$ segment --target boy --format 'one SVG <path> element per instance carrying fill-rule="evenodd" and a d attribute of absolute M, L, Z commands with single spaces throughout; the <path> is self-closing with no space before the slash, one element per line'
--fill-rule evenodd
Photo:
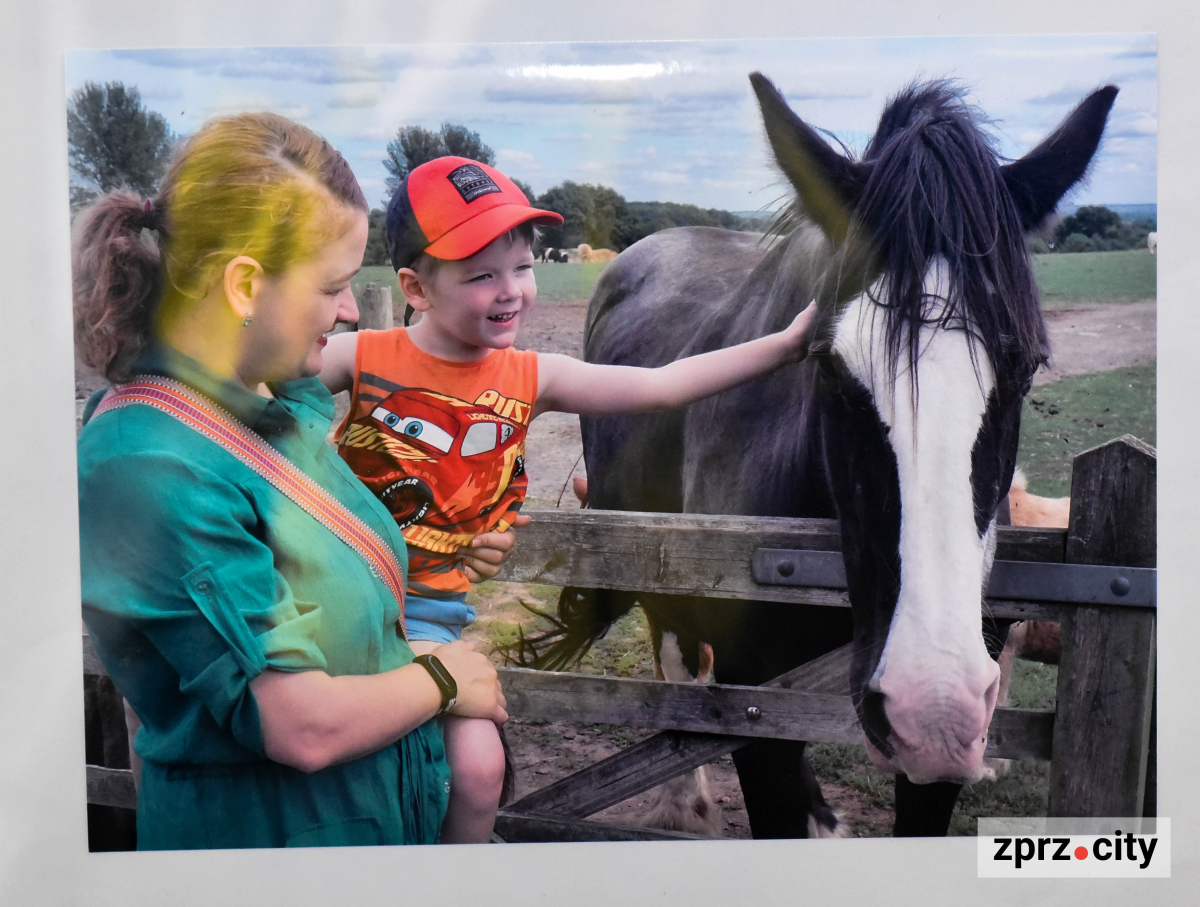
<path fill-rule="evenodd" d="M 533 225 L 561 225 L 560 215 L 531 207 L 521 190 L 495 168 L 462 158 L 444 157 L 414 168 L 390 201 L 386 217 L 387 245 L 402 293 L 422 317 L 414 327 L 334 335 L 325 352 L 321 378 L 331 391 L 352 390 L 351 409 L 339 433 L 339 452 L 393 513 L 410 547 L 408 593 L 405 608 L 411 646 L 419 655 L 458 638 L 475 613 L 464 601 L 471 582 L 461 558 L 480 534 L 513 526 L 525 494 L 524 439 L 529 422 L 545 411 L 593 414 L 648 411 L 682 406 L 804 357 L 814 306 L 809 306 L 782 332 L 652 369 L 589 364 L 566 356 L 513 349 L 521 317 L 534 302 Z M 503 774 L 503 752 L 495 726 L 490 721 L 446 716 L 444 730 L 453 781 L 449 810 L 442 829 L 442 842 L 483 842 L 489 840 Z"/>

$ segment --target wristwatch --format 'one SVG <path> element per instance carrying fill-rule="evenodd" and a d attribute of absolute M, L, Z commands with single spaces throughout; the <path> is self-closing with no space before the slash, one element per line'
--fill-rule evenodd
<path fill-rule="evenodd" d="M 438 658 L 430 653 L 414 657 L 413 663 L 420 664 L 430 675 L 438 687 L 442 698 L 441 706 L 437 714 L 441 715 L 449 710 L 455 705 L 457 697 L 457 685 L 453 677 Z"/>

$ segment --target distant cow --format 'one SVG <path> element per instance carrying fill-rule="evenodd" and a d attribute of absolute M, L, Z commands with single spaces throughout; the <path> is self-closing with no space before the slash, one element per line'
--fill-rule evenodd
<path fill-rule="evenodd" d="M 543 251 L 542 258 L 543 261 L 558 262 L 564 263 L 568 260 L 566 252 L 551 248 Z"/>
<path fill-rule="evenodd" d="M 1151 255 L 1156 254 L 1157 242 L 1157 232 L 1150 232 L 1147 237 L 1147 246 Z"/>
<path fill-rule="evenodd" d="M 588 243 L 582 243 L 577 247 L 576 252 L 581 262 L 601 262 L 606 263 L 611 261 L 617 257 L 617 253 L 609 248 L 593 249 Z"/>

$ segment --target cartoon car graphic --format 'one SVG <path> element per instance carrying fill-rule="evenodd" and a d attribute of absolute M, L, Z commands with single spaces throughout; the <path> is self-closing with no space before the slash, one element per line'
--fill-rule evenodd
<path fill-rule="evenodd" d="M 403 531 L 417 524 L 440 531 L 407 539 L 412 543 L 435 549 L 443 535 L 447 550 L 456 550 L 468 538 L 493 528 L 510 504 L 524 496 L 512 487 L 515 480 L 524 476 L 523 447 L 526 427 L 487 408 L 424 389 L 406 388 L 393 393 L 346 428 L 340 442 L 341 453 L 359 477 L 388 508 Z"/>

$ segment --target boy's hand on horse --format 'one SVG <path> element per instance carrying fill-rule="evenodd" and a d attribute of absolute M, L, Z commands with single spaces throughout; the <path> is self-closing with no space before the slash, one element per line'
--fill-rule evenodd
<path fill-rule="evenodd" d="M 818 310 L 815 299 L 796 316 L 787 328 L 780 332 L 780 336 L 786 343 L 790 353 L 785 361 L 798 362 L 807 356 L 812 339 L 812 331 Z"/>
<path fill-rule="evenodd" d="M 459 549 L 460 561 L 470 582 L 479 583 L 493 578 L 497 575 L 512 552 L 516 539 L 515 529 L 527 526 L 532 519 L 526 515 L 518 515 L 514 520 L 511 528 L 503 532 L 490 532 L 479 535 L 468 544 Z"/>
<path fill-rule="evenodd" d="M 590 415 L 645 412 L 670 409 L 686 405 L 766 374 L 788 363 L 798 361 L 806 357 L 817 310 L 814 300 L 784 330 L 735 345 L 676 360 L 658 368 L 646 368 L 588 363 L 560 354 L 538 354 L 539 389 L 533 417 L 549 410 Z"/>

